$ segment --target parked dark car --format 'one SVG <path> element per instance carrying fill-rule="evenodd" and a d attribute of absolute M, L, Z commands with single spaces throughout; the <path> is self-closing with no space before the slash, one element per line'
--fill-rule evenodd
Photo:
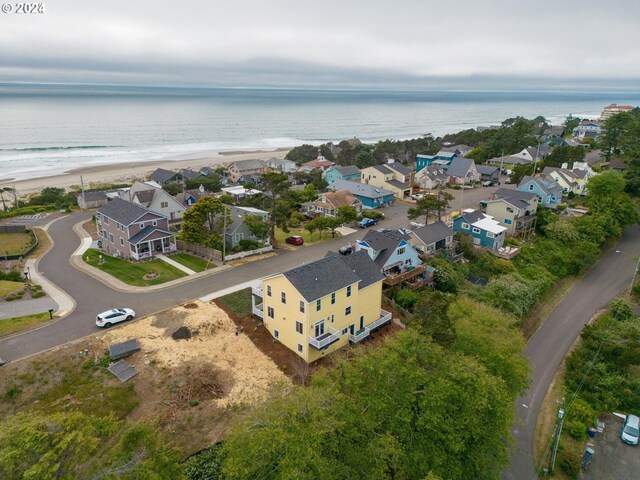
<path fill-rule="evenodd" d="M 379 220 L 375 218 L 363 218 L 363 219 L 359 221 L 357 225 L 358 225 L 359 228 L 366 228 L 377 224 Z"/>
<path fill-rule="evenodd" d="M 346 245 L 342 247 L 339 247 L 341 248 L 337 251 L 342 255 L 348 255 L 352 253 L 353 251 L 353 249 L 351 245 Z"/>
<path fill-rule="evenodd" d="M 302 237 L 298 236 L 290 236 L 285 239 L 285 242 L 289 244 L 296 245 L 303 245 L 304 243 L 304 241 Z"/>

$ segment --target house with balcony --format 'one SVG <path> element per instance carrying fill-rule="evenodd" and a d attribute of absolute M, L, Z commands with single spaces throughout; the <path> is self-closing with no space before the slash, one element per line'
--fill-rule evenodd
<path fill-rule="evenodd" d="M 169 226 L 175 226 L 179 229 L 182 222 L 183 215 L 186 210 L 184 204 L 179 201 L 163 189 L 159 187 L 155 186 L 154 182 L 138 182 L 136 181 L 129 189 L 120 193 L 121 198 L 130 202 L 136 203 L 147 209 L 163 215 L 169 219 Z"/>
<path fill-rule="evenodd" d="M 393 192 L 395 197 L 401 199 L 410 197 L 411 191 L 411 172 L 407 168 L 400 164 L 387 164 L 383 165 L 377 165 L 363 169 L 361 172 L 361 183 L 381 188 Z"/>
<path fill-rule="evenodd" d="M 516 189 L 516 191 L 534 193 L 540 197 L 540 204 L 546 207 L 555 208 L 562 202 L 563 188 L 550 176 L 540 176 L 534 177 L 527 175 L 521 179 L 521 181 Z"/>
<path fill-rule="evenodd" d="M 441 254 L 451 254 L 455 253 L 456 243 L 453 239 L 454 232 L 453 229 L 443 222 L 440 221 L 408 230 L 409 239 L 409 243 L 421 256 L 425 257 Z"/>
<path fill-rule="evenodd" d="M 455 157 L 465 156 L 462 153 L 454 148 L 453 150 L 448 150 L 444 148 L 434 155 L 417 154 L 416 158 L 416 162 L 415 171 L 418 172 L 423 169 L 434 164 L 447 165 L 451 163 Z"/>
<path fill-rule="evenodd" d="M 492 194 L 489 200 L 481 202 L 485 213 L 490 216 L 507 229 L 507 234 L 524 238 L 534 231 L 537 217 L 537 208 L 540 202 L 540 197 L 534 193 L 501 188 Z"/>
<path fill-rule="evenodd" d="M 413 288 L 418 288 L 433 281 L 433 269 L 429 270 L 426 265 L 423 265 L 418 253 L 409 243 L 410 235 L 396 231 L 383 231 L 369 230 L 363 238 L 357 241 L 355 248 L 356 252 L 365 251 L 385 277 L 384 281 L 385 285 L 394 286 L 404 284 Z"/>
<path fill-rule="evenodd" d="M 334 191 L 347 190 L 362 203 L 363 208 L 370 209 L 389 206 L 394 202 L 395 194 L 387 189 L 367 184 L 343 180 L 336 180 L 327 187 Z"/>
<path fill-rule="evenodd" d="M 176 244 L 175 233 L 169 230 L 169 219 L 138 204 L 119 198 L 115 198 L 107 204 L 99 208 L 96 214 L 96 225 L 100 241 L 100 249 L 109 255 L 132 260 L 141 260 L 149 258 L 155 254 L 172 252 L 176 250 Z"/>
<path fill-rule="evenodd" d="M 337 191 L 322 193 L 315 201 L 302 203 L 302 208 L 304 214 L 311 216 L 337 217 L 338 213 L 338 209 L 343 206 L 350 206 L 354 208 L 359 215 L 361 213 L 363 206 L 359 200 L 347 190 L 339 190 Z"/>
<path fill-rule="evenodd" d="M 381 309 L 382 287 L 383 276 L 365 251 L 346 256 L 329 253 L 326 257 L 262 279 L 258 285 L 252 288 L 252 314 L 263 320 L 264 325 L 274 338 L 309 363 L 319 359 L 351 343 L 357 343 L 369 337 L 372 332 L 391 322 L 391 314 Z"/>
<path fill-rule="evenodd" d="M 342 166 L 338 166 L 336 165 L 326 170 L 322 175 L 325 181 L 329 184 L 333 183 L 336 180 L 359 181 L 361 174 L 360 169 L 354 165 Z"/>
<path fill-rule="evenodd" d="M 579 141 L 583 141 L 586 139 L 597 139 L 602 131 L 602 124 L 596 121 L 587 120 L 583 120 L 577 127 L 575 127 L 572 134 L 574 139 Z"/>
<path fill-rule="evenodd" d="M 453 231 L 469 235 L 473 238 L 473 244 L 480 247 L 486 247 L 492 250 L 496 250 L 501 249 L 504 243 L 506 228 L 503 226 L 491 216 L 477 210 L 469 209 L 464 209 L 461 214 L 453 220 Z"/>

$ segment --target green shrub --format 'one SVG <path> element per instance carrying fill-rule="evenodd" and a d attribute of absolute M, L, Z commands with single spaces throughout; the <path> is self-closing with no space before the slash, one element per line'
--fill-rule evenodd
<path fill-rule="evenodd" d="M 564 472 L 568 476 L 573 479 L 577 479 L 580 472 L 581 452 L 577 446 L 567 447 L 561 443 L 559 453 L 558 452 L 557 464 Z"/>
<path fill-rule="evenodd" d="M 411 310 L 418 300 L 420 296 L 417 292 L 407 289 L 402 289 L 397 292 L 395 299 L 395 302 L 400 306 L 408 310 Z"/>
<path fill-rule="evenodd" d="M 384 218 L 384 214 L 376 210 L 363 210 L 362 213 L 362 217 L 367 218 L 378 219 L 382 219 Z"/>

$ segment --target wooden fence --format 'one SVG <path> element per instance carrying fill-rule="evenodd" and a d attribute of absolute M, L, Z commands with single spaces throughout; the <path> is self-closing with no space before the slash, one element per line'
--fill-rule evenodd
<path fill-rule="evenodd" d="M 0 233 L 26 233 L 27 231 L 25 226 L 23 225 L 0 225 Z"/>
<path fill-rule="evenodd" d="M 177 240 L 176 245 L 179 250 L 190 252 L 207 259 L 213 259 L 211 260 L 222 262 L 222 252 L 219 250 L 202 246 L 203 245 L 192 244 L 185 242 L 181 240 Z"/>
<path fill-rule="evenodd" d="M 262 254 L 273 250 L 273 248 L 270 244 L 269 246 L 262 248 L 254 250 L 248 251 L 244 251 L 234 254 L 226 255 L 225 260 L 226 261 L 243 258 L 247 256 L 256 255 Z"/>

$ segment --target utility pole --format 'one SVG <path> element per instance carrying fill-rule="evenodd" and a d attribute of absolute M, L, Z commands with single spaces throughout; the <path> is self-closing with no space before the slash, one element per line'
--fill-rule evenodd
<path fill-rule="evenodd" d="M 83 180 L 82 174 L 80 177 L 81 186 L 82 198 L 82 202 L 83 206 L 82 209 L 84 210 L 86 205 L 85 200 L 85 192 Z"/>
<path fill-rule="evenodd" d="M 224 209 L 223 212 L 223 230 L 222 237 L 223 249 L 222 264 L 225 265 L 226 249 L 226 218 L 227 206 L 223 204 Z"/>
<path fill-rule="evenodd" d="M 19 203 L 16 186 L 15 187 L 15 183 L 14 182 L 13 189 L 14 199 L 14 203 L 16 207 L 16 212 L 19 212 Z"/>
<path fill-rule="evenodd" d="M 558 412 L 558 420 L 555 431 L 554 436 L 554 441 L 551 459 L 550 464 L 550 472 L 553 472 L 555 464 L 557 452 L 564 420 L 565 416 L 564 405 L 565 400 L 563 396 Z"/>
<path fill-rule="evenodd" d="M 532 176 L 534 176 L 535 177 L 537 165 L 538 158 L 539 154 L 539 150 L 540 144 L 538 143 L 536 151 L 536 155 L 534 161 L 533 172 Z"/>

